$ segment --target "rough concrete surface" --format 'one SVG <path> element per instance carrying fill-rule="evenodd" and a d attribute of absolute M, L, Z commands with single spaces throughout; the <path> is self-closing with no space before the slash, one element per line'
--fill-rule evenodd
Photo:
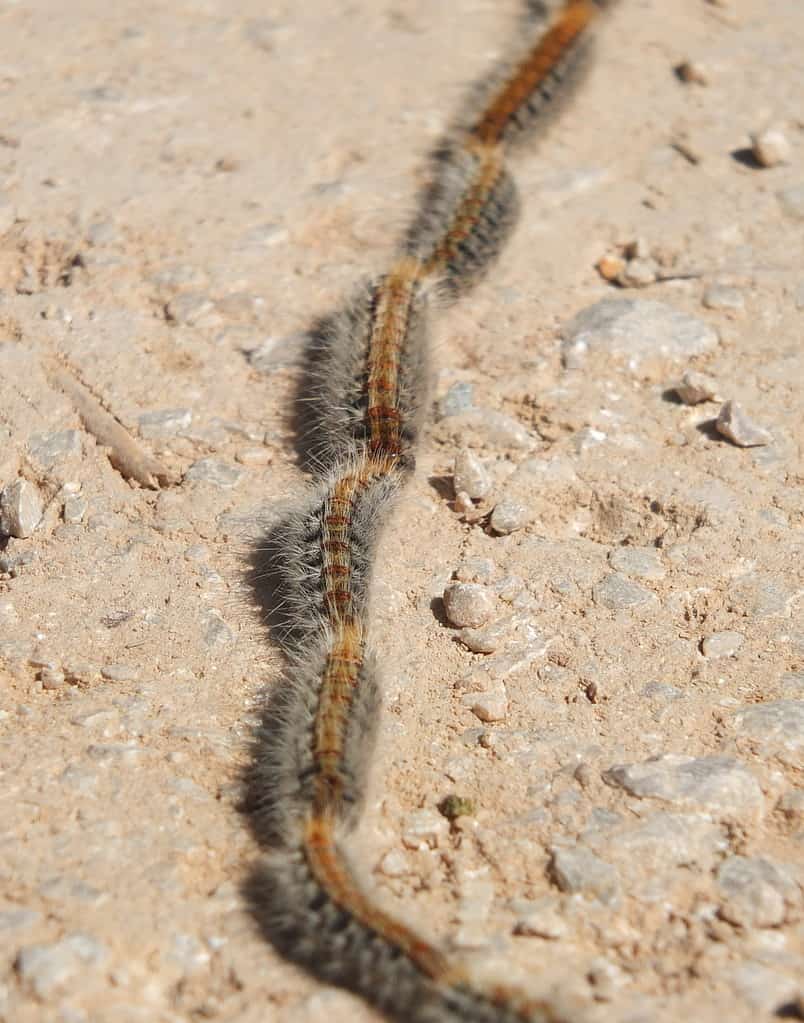
<path fill-rule="evenodd" d="M 481 970 L 521 977 L 534 991 L 562 990 L 590 1023 L 712 1023 L 804 1018 L 804 584 L 802 580 L 802 334 L 804 330 L 804 7 L 796 0 L 622 0 L 602 32 L 594 69 L 560 123 L 513 164 L 525 210 L 515 236 L 486 282 L 437 322 L 433 410 L 414 480 L 381 544 L 374 586 L 374 630 L 384 670 L 385 712 L 358 855 L 383 904 L 426 927 Z M 427 152 L 471 82 L 503 51 L 516 5 L 485 0 L 312 0 L 8 2 L 0 4 L 0 471 L 5 535 L 0 545 L 0 1019 L 14 1023 L 264 1023 L 369 1023 L 378 1017 L 348 994 L 322 987 L 282 961 L 261 939 L 238 890 L 256 851 L 238 804 L 258 700 L 281 666 L 243 580 L 260 524 L 299 491 L 291 415 L 301 335 L 314 317 L 333 309 L 362 275 L 381 271 L 412 207 Z M 156 490 L 127 481 L 52 376 L 58 358 L 167 472 Z M 722 404 L 732 400 L 766 440 L 742 448 L 714 428 Z M 450 625 L 441 600 L 451 580 L 471 585 L 484 614 Z M 719 400 L 683 405 L 673 388 L 693 370 L 713 379 Z M 485 481 L 477 494 L 454 495 L 452 472 L 459 453 Z M 462 814 L 449 821 L 437 808 L 451 795 Z"/>

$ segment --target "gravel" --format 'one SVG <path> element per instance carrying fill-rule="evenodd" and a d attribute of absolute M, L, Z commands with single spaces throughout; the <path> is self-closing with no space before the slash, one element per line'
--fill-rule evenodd
<path fill-rule="evenodd" d="M 683 375 L 679 384 L 675 385 L 673 389 L 679 398 L 684 404 L 692 406 L 707 401 L 718 401 L 717 386 L 715 381 L 710 377 L 702 373 L 692 370 L 688 370 Z"/>
<path fill-rule="evenodd" d="M 533 511 L 525 504 L 513 498 L 504 497 L 495 505 L 490 518 L 490 525 L 494 533 L 498 535 L 509 535 L 527 526 L 534 517 Z"/>
<path fill-rule="evenodd" d="M 737 711 L 732 719 L 733 725 L 738 733 L 761 745 L 764 754 L 804 754 L 804 700 L 778 700 L 750 705 Z"/>
<path fill-rule="evenodd" d="M 493 594 L 482 584 L 454 582 L 447 586 L 443 595 L 445 613 L 450 623 L 455 626 L 476 628 L 487 623 L 495 611 L 495 602 Z"/>
<path fill-rule="evenodd" d="M 162 438 L 172 436 L 190 427 L 193 417 L 192 410 L 185 408 L 150 411 L 139 415 L 138 422 L 140 435 L 145 438 Z"/>
<path fill-rule="evenodd" d="M 718 341 L 717 331 L 703 321 L 659 302 L 641 299 L 604 299 L 578 313 L 563 331 L 562 355 L 565 366 L 572 369 L 584 367 L 589 356 L 598 356 L 624 362 L 629 369 L 636 370 L 642 363 L 656 359 L 663 361 L 685 360 L 713 349 Z"/>
<path fill-rule="evenodd" d="M 436 413 L 438 418 L 443 418 L 458 415 L 472 408 L 474 400 L 474 389 L 472 384 L 467 382 L 457 382 L 452 384 L 445 394 L 437 401 Z"/>
<path fill-rule="evenodd" d="M 702 649 L 703 655 L 710 659 L 715 659 L 735 656 L 744 643 L 744 636 L 740 633 L 732 631 L 723 631 L 715 633 L 703 640 Z"/>
<path fill-rule="evenodd" d="M 599 858 L 587 848 L 583 846 L 566 847 L 554 845 L 551 849 L 550 875 L 562 891 L 573 894 L 578 893 L 593 897 L 607 905 L 617 903 L 620 893 L 620 883 L 618 874 L 615 868 Z"/>
<path fill-rule="evenodd" d="M 746 414 L 738 403 L 730 400 L 723 404 L 717 417 L 715 424 L 717 431 L 737 446 L 742 447 L 751 447 L 768 445 L 772 440 L 772 436 L 768 431 L 754 423 Z"/>
<path fill-rule="evenodd" d="M 463 449 L 455 456 L 453 475 L 455 493 L 465 492 L 471 500 L 480 500 L 487 496 L 491 489 L 491 479 L 483 464 L 477 456 L 467 449 Z"/>
<path fill-rule="evenodd" d="M 655 548 L 641 547 L 617 547 L 609 553 L 609 563 L 615 571 L 627 576 L 655 580 L 662 579 L 665 575 L 664 567 Z"/>
<path fill-rule="evenodd" d="M 52 468 L 55 464 L 72 456 L 80 456 L 83 450 L 81 433 L 77 430 L 67 430 L 46 434 L 35 434 L 28 440 L 28 449 L 32 458 L 37 464 L 46 469 Z"/>
<path fill-rule="evenodd" d="M 746 767 L 734 758 L 723 756 L 694 757 L 676 754 L 664 754 L 643 762 L 614 766 L 603 773 L 603 779 L 610 785 L 621 788 L 633 796 L 644 799 L 656 799 L 682 807 L 709 812 L 717 816 L 735 815 L 747 819 L 758 819 L 764 814 L 764 798 L 756 778 Z"/>
<path fill-rule="evenodd" d="M 745 306 L 745 299 L 743 294 L 738 288 L 721 284 L 713 284 L 705 290 L 702 301 L 704 306 L 708 309 L 737 312 L 742 311 Z"/>
<path fill-rule="evenodd" d="M 616 573 L 612 573 L 604 578 L 593 590 L 593 597 L 596 603 L 613 611 L 628 610 L 634 608 L 646 607 L 657 602 L 656 596 L 650 591 Z"/>
<path fill-rule="evenodd" d="M 777 127 L 770 127 L 751 135 L 751 149 L 755 160 L 762 167 L 767 168 L 790 162 L 791 152 L 790 143 L 782 130 Z"/>
<path fill-rule="evenodd" d="M 22 983 L 29 987 L 40 999 L 47 1001 L 67 989 L 71 983 L 83 976 L 87 968 L 103 961 L 107 954 L 105 947 L 92 936 L 77 933 L 51 944 L 39 944 L 23 947 L 18 954 L 15 965 Z"/>
<path fill-rule="evenodd" d="M 742 927 L 774 927 L 783 923 L 787 913 L 787 903 L 799 902 L 798 887 L 782 869 L 765 859 L 735 855 L 727 858 L 719 867 L 717 877 L 721 898 L 720 913 L 723 918 Z"/>
<path fill-rule="evenodd" d="M 20 478 L 5 486 L 0 494 L 0 534 L 23 539 L 30 537 L 42 519 L 43 511 L 43 504 L 37 488 L 27 480 Z"/>
<path fill-rule="evenodd" d="M 206 458 L 195 462 L 190 467 L 184 477 L 185 481 L 200 482 L 209 484 L 222 489 L 232 489 L 239 484 L 244 475 L 245 470 L 213 458 Z"/>

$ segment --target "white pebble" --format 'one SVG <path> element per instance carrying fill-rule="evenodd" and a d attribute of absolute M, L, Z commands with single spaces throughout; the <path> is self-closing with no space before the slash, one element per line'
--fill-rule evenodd
<path fill-rule="evenodd" d="M 479 584 L 471 583 L 453 582 L 448 585 L 443 594 L 444 607 L 446 615 L 451 624 L 458 627 L 478 627 L 486 623 L 491 617 L 494 611 L 495 605 L 493 597 L 485 587 Z"/>
<path fill-rule="evenodd" d="M 454 487 L 456 494 L 464 492 L 473 500 L 479 500 L 487 496 L 491 488 L 491 481 L 488 473 L 479 458 L 467 449 L 461 449 L 455 457 L 453 474 L 454 480 Z"/>
<path fill-rule="evenodd" d="M 735 656 L 744 641 L 744 636 L 738 632 L 730 631 L 722 631 L 711 635 L 704 640 L 702 646 L 702 652 L 707 658 L 712 659 Z"/>
<path fill-rule="evenodd" d="M 740 290 L 734 287 L 722 284 L 712 284 L 705 292 L 702 300 L 705 307 L 713 310 L 742 311 L 745 305 L 744 295 Z"/>
<path fill-rule="evenodd" d="M 407 856 L 400 850 L 392 849 L 385 854 L 379 864 L 379 871 L 387 877 L 396 878 L 410 874 L 410 865 Z"/>
<path fill-rule="evenodd" d="M 508 713 L 508 706 L 507 693 L 501 682 L 498 687 L 491 691 L 475 694 L 464 698 L 464 701 L 470 703 L 472 713 L 480 720 L 486 723 L 491 723 L 504 720 Z"/>
<path fill-rule="evenodd" d="M 449 831 L 449 825 L 446 819 L 440 814 L 430 810 L 420 810 L 411 814 L 407 821 L 402 834 L 402 842 L 408 849 L 419 850 L 430 848 L 437 848 L 440 842 L 445 839 Z"/>
<path fill-rule="evenodd" d="M 495 507 L 492 513 L 490 521 L 492 530 L 499 535 L 509 535 L 527 525 L 531 518 L 531 513 L 527 506 L 521 502 L 511 498 L 504 497 Z"/>
<path fill-rule="evenodd" d="M 764 446 L 772 442 L 772 436 L 768 431 L 754 423 L 745 413 L 739 404 L 729 399 L 722 407 L 718 415 L 715 425 L 718 432 L 737 446 L 744 447 Z"/>
<path fill-rule="evenodd" d="M 696 405 L 705 401 L 719 400 L 716 383 L 712 378 L 702 373 L 690 369 L 684 373 L 679 384 L 675 385 L 674 390 L 681 401 L 687 405 Z"/>
<path fill-rule="evenodd" d="M 20 478 L 5 486 L 0 494 L 0 534 L 21 538 L 29 537 L 41 520 L 43 512 L 42 502 L 37 488 L 27 480 Z"/>
<path fill-rule="evenodd" d="M 764 167 L 772 167 L 789 162 L 791 153 L 790 145 L 785 135 L 781 129 L 772 127 L 751 135 L 752 153 L 758 164 Z"/>

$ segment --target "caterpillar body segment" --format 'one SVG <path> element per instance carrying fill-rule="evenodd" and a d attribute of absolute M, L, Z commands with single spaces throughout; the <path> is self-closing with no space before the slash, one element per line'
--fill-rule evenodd
<path fill-rule="evenodd" d="M 425 413 L 429 374 L 428 351 L 428 318 L 430 295 L 415 260 L 404 258 L 389 273 L 358 288 L 342 309 L 318 321 L 310 331 L 299 406 L 299 423 L 308 466 L 319 476 L 373 443 L 375 452 L 380 449 L 371 433 L 391 417 L 397 424 L 396 447 L 409 454 L 414 449 Z"/>
<path fill-rule="evenodd" d="M 520 211 L 520 201 L 514 181 L 504 164 L 503 152 L 500 146 L 451 141 L 438 145 L 431 158 L 431 180 L 421 197 L 419 209 L 405 239 L 406 250 L 421 260 L 426 272 L 439 278 L 442 293 L 449 299 L 454 299 L 469 290 L 484 276 L 496 259 L 516 224 Z"/>

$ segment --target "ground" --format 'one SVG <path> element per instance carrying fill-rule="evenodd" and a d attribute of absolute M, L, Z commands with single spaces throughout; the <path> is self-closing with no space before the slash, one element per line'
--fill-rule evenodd
<path fill-rule="evenodd" d="M 579 1018 L 620 1023 L 803 1018 L 804 711 L 801 456 L 804 7 L 792 0 L 622 0 L 601 32 L 594 69 L 559 124 L 511 164 L 524 202 L 520 227 L 485 283 L 435 322 L 433 408 L 412 481 L 379 550 L 372 623 L 383 668 L 385 708 L 367 815 L 355 849 L 381 900 L 487 971 L 514 975 L 577 1006 Z M 0 762 L 3 771 L 0 876 L 0 1018 L 15 1023 L 155 1023 L 210 1019 L 236 1023 L 369 1023 L 377 1018 L 352 996 L 322 987 L 280 960 L 258 935 L 239 888 L 257 851 L 238 806 L 255 709 L 282 669 L 244 580 L 250 551 L 263 523 L 303 487 L 290 425 L 300 333 L 364 276 L 382 271 L 414 205 L 426 154 L 471 82 L 504 53 L 516 6 L 483 0 L 129 2 L 11 2 L 0 5 L 0 485 L 31 526 L 0 549 Z M 59 358 L 167 471 L 158 490 L 125 480 L 52 374 Z M 456 575 L 493 624 L 490 635 L 460 634 L 444 613 L 443 592 Z M 738 447 L 712 425 L 726 399 L 771 435 L 761 447 Z M 453 461 L 462 448 L 479 458 L 490 489 L 478 502 L 454 498 Z M 690 368 L 711 375 L 718 400 L 683 405 L 673 387 Z M 781 131 L 790 153 L 764 167 L 751 152 L 751 132 Z M 612 331 L 589 306 L 615 298 L 637 327 Z M 618 288 L 599 272 L 628 251 L 633 277 Z M 463 813 L 450 823 L 437 807 L 449 796 Z"/>

